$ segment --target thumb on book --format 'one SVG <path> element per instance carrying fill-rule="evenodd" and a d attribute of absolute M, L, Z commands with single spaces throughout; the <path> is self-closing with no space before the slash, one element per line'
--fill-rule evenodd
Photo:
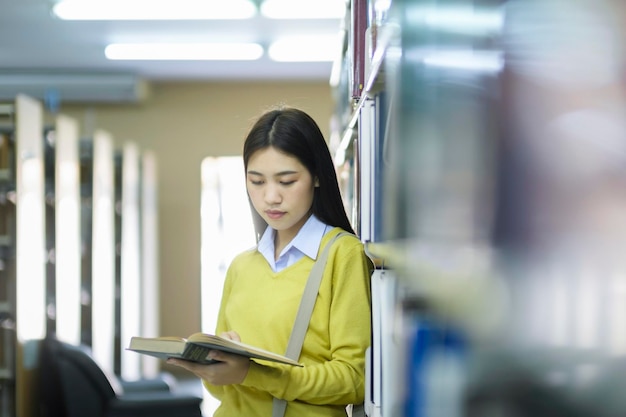
<path fill-rule="evenodd" d="M 232 330 L 230 330 L 220 334 L 220 338 L 221 337 L 225 339 L 232 340 L 237 342 L 241 342 L 241 339 L 239 335 L 236 331 Z"/>

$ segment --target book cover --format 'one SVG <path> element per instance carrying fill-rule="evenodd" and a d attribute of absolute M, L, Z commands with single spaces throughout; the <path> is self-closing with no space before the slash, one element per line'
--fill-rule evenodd
<path fill-rule="evenodd" d="M 240 355 L 253 359 L 257 359 L 298 366 L 303 366 L 298 362 L 281 355 L 243 343 L 204 333 L 195 333 L 187 338 L 177 337 L 163 337 L 149 338 L 136 336 L 131 338 L 128 350 L 162 359 L 177 358 L 204 364 L 216 363 L 216 361 L 206 358 L 210 350 L 217 350 Z"/>

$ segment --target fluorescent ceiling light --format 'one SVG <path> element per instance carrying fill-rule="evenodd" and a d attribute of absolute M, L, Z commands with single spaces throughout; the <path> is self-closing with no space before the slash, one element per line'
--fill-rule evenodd
<path fill-rule="evenodd" d="M 337 36 L 330 36 L 298 36 L 283 38 L 271 44 L 268 51 L 269 56 L 272 60 L 280 62 L 330 62 L 335 61 L 340 53 L 340 47 Z"/>
<path fill-rule="evenodd" d="M 346 5 L 344 0 L 264 0 L 261 5 L 261 12 L 263 16 L 274 19 L 339 19 L 344 17 L 346 9 Z"/>
<path fill-rule="evenodd" d="M 261 45 L 253 43 L 137 43 L 130 43 L 128 44 L 111 44 L 106 47 L 105 54 L 108 59 L 115 60 L 254 60 L 258 59 L 262 56 L 264 51 Z"/>
<path fill-rule="evenodd" d="M 213 0 L 71 0 L 61 0 L 53 6 L 53 13 L 63 20 L 192 20 L 215 19 L 244 19 L 253 17 L 257 11 L 255 4 L 249 0 L 231 0 L 225 1 Z"/>

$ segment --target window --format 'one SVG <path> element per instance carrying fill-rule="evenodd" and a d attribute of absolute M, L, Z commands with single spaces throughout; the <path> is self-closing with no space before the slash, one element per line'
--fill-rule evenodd
<path fill-rule="evenodd" d="M 245 179 L 242 156 L 235 157 L 206 157 L 201 165 L 201 292 L 202 328 L 204 332 L 214 333 L 224 280 L 228 266 L 233 258 L 239 253 L 255 245 L 254 229 L 245 186 Z M 212 415 L 219 403 L 204 390 L 203 415 Z"/>

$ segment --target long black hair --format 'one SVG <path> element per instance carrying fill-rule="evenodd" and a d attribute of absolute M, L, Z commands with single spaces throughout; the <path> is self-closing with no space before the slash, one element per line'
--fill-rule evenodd
<path fill-rule="evenodd" d="M 287 107 L 271 110 L 262 115 L 255 123 L 248 134 L 244 143 L 243 154 L 244 168 L 247 173 L 248 161 L 256 151 L 271 147 L 296 158 L 306 167 L 313 179 L 318 178 L 319 186 L 315 187 L 311 211 L 319 219 L 330 226 L 339 227 L 349 232 L 354 233 L 345 211 L 338 184 L 336 172 L 328 146 L 318 125 L 308 114 L 299 109 Z M 267 224 L 251 205 L 253 218 L 257 241 L 266 229 Z"/>

